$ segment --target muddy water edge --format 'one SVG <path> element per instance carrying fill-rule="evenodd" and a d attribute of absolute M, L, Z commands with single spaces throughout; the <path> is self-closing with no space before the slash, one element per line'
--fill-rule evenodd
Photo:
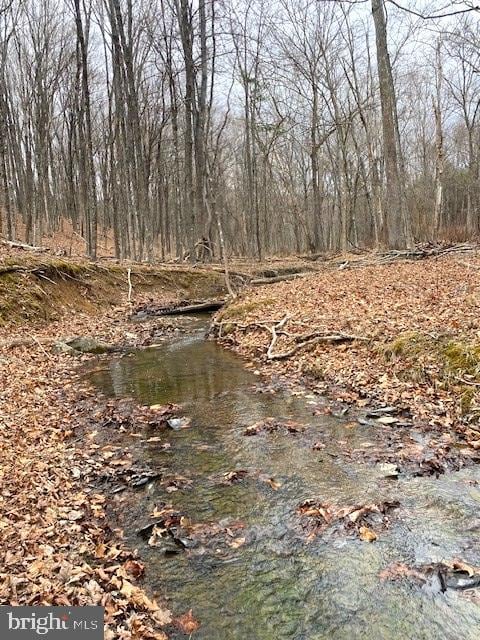
<path fill-rule="evenodd" d="M 132 547 L 138 549 L 146 568 L 145 582 L 151 591 L 166 599 L 174 613 L 191 608 L 201 624 L 194 637 L 208 640 L 319 640 L 367 637 L 371 640 L 476 639 L 480 636 L 480 607 L 474 590 L 447 589 L 431 580 L 420 582 L 409 577 L 385 578 L 388 568 L 398 563 L 410 566 L 449 561 L 459 556 L 472 565 L 480 565 L 479 531 L 480 472 L 477 466 L 435 477 L 390 474 L 385 465 L 351 462 L 342 455 L 343 450 L 365 447 L 376 435 L 374 426 L 357 424 L 323 413 L 324 401 L 304 390 L 282 389 L 260 380 L 239 358 L 204 337 L 210 317 L 201 316 L 182 321 L 186 331 L 152 348 L 106 359 L 102 370 L 92 371 L 88 379 L 105 395 L 117 398 L 130 397 L 144 405 L 179 403 L 190 426 L 153 432 L 148 426 L 135 433 L 108 433 L 109 442 L 119 453 L 129 451 L 137 462 L 150 468 L 156 475 L 140 487 L 111 493 L 111 512 Z M 312 536 L 297 508 L 308 499 L 339 506 L 397 503 L 373 542 L 362 541 L 357 532 L 330 527 Z M 171 506 L 180 513 L 187 533 L 178 537 L 153 535 L 154 515 Z M 274 427 L 246 436 L 248 428 L 269 418 L 275 418 Z M 183 637 L 180 631 L 172 630 L 172 637 Z"/>

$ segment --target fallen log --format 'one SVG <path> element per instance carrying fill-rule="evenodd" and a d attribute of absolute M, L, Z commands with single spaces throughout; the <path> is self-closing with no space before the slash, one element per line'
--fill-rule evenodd
<path fill-rule="evenodd" d="M 26 336 L 21 338 L 16 338 L 8 340 L 4 340 L 0 341 L 0 349 L 7 349 L 19 347 L 28 347 L 37 345 L 50 345 L 55 342 L 55 338 L 38 338 L 31 336 Z"/>
<path fill-rule="evenodd" d="M 1 239 L 0 243 L 11 248 L 16 248 L 24 250 L 39 252 L 48 252 L 50 248 L 46 247 L 29 245 L 29 244 L 14 241 L 2 240 Z"/>
<path fill-rule="evenodd" d="M 204 312 L 215 311 L 221 308 L 225 304 L 225 300 L 218 300 L 214 301 L 207 301 L 199 303 L 181 306 L 167 307 L 151 310 L 147 310 L 148 315 L 157 316 L 167 316 L 176 315 L 193 314 L 199 312 Z"/>
<path fill-rule="evenodd" d="M 310 275 L 315 271 L 304 272 L 291 274 L 280 275 L 272 277 L 253 279 L 248 283 L 253 286 L 257 286 L 292 280 Z"/>

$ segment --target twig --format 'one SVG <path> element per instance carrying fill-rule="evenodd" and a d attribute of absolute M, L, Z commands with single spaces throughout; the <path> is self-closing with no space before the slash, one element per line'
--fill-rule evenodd
<path fill-rule="evenodd" d="M 458 376 L 455 376 L 455 379 L 465 384 L 475 386 L 479 386 L 480 388 L 480 382 L 470 381 L 465 379 Z"/>
<path fill-rule="evenodd" d="M 40 341 L 33 335 L 32 338 L 34 341 L 40 348 L 44 353 L 46 355 L 47 359 L 52 360 L 52 358 L 51 356 L 42 345 Z"/>
<path fill-rule="evenodd" d="M 128 296 L 127 300 L 130 305 L 132 301 L 132 289 L 131 272 L 131 268 L 128 268 L 127 272 L 128 284 Z"/>
<path fill-rule="evenodd" d="M 57 285 L 58 284 L 41 272 L 37 271 L 35 272 L 34 272 L 37 276 L 46 280 L 55 285 Z"/>

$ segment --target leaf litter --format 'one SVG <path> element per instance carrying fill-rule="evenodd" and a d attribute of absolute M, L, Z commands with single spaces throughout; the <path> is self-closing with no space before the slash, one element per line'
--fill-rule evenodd
<path fill-rule="evenodd" d="M 91 359 L 90 355 L 72 355 L 56 350 L 46 350 L 42 344 L 53 344 L 64 335 L 92 335 L 107 343 L 123 345 L 128 307 L 120 307 L 94 317 L 80 313 L 49 324 L 30 327 L 39 343 L 22 345 L 22 328 L 9 327 L 9 341 L 0 345 L 0 541 L 1 547 L 0 604 L 19 605 L 100 605 L 105 607 L 105 636 L 107 640 L 135 638 L 165 640 L 172 625 L 191 635 L 200 625 L 191 612 L 175 617 L 166 605 L 145 591 L 141 584 L 146 569 L 135 551 L 125 547 L 121 530 L 111 530 L 105 513 L 106 497 L 103 490 L 141 487 L 158 476 L 157 472 L 135 461 L 130 452 L 98 440 L 106 430 L 117 430 L 137 438 L 142 428 L 152 433 L 151 442 L 163 441 L 159 449 L 170 447 L 160 434 L 165 432 L 167 421 L 177 417 L 180 408 L 173 405 L 141 407 L 129 401 L 105 400 L 82 386 L 82 375 L 78 365 Z M 146 326 L 138 326 L 139 342 L 147 343 Z"/>

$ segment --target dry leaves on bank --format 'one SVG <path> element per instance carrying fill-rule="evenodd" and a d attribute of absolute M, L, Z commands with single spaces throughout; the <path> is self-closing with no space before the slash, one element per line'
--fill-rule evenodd
<path fill-rule="evenodd" d="M 430 431 L 453 433 L 459 445 L 474 452 L 480 448 L 480 282 L 478 275 L 480 260 L 477 254 L 469 254 L 465 259 L 453 255 L 419 261 L 367 266 L 358 269 L 337 271 L 327 270 L 293 281 L 281 282 L 248 290 L 221 313 L 224 343 L 248 358 L 266 374 L 286 376 L 290 379 L 306 379 L 314 390 L 327 394 L 336 401 L 353 404 L 363 409 L 380 406 L 394 407 L 398 415 L 375 416 L 377 426 L 396 428 L 406 414 L 408 422 Z M 311 343 L 284 360 L 271 362 L 266 357 L 272 334 L 263 325 L 272 326 L 286 316 L 287 321 L 278 333 L 276 349 L 285 353 L 297 344 L 300 336 L 354 334 L 367 339 L 343 343 Z M 269 429 L 261 425 L 253 425 L 245 432 L 251 436 Z M 465 465 L 472 462 L 465 450 Z M 438 466 L 439 473 L 445 466 L 440 459 Z"/>
<path fill-rule="evenodd" d="M 149 475 L 149 470 L 137 467 L 128 454 L 108 445 L 101 447 L 96 442 L 95 431 L 108 427 L 130 432 L 145 428 L 158 430 L 175 411 L 175 407 L 139 408 L 135 410 L 127 403 L 99 402 L 98 398 L 77 390 L 76 367 L 89 356 L 76 357 L 47 350 L 40 342 L 76 332 L 104 337 L 109 342 L 117 338 L 121 340 L 125 331 L 125 314 L 112 313 L 94 318 L 80 315 L 37 329 L 38 343 L 32 346 L 1 347 L 0 355 L 0 603 L 19 605 L 82 605 L 97 604 L 105 607 L 107 640 L 135 638 L 164 640 L 173 621 L 171 611 L 147 593 L 141 584 L 145 566 L 123 543 L 120 532 L 111 531 L 105 517 L 105 497 L 89 484 L 103 473 L 121 483 L 140 481 Z M 20 330 L 10 330 L 10 339 L 21 334 Z M 186 620 L 184 627 L 193 629 L 193 621 Z M 87 436 L 77 439 L 84 430 Z"/>

